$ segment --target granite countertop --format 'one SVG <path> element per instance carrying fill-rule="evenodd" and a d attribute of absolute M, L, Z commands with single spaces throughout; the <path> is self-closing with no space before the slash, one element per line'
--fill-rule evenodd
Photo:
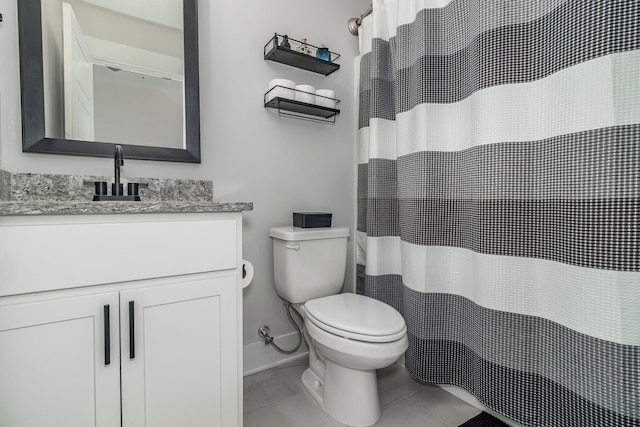
<path fill-rule="evenodd" d="M 147 183 L 147 187 L 139 189 L 142 201 L 92 201 L 94 190 L 93 186 L 84 185 L 85 181 L 109 181 L 110 177 L 99 176 L 57 175 L 30 173 L 11 173 L 0 169 L 0 216 L 49 215 L 131 214 L 168 213 L 206 213 L 251 211 L 254 203 L 246 202 L 217 202 L 213 200 L 213 183 L 208 180 L 141 178 L 124 178 L 123 181 Z"/>
<path fill-rule="evenodd" d="M 102 202 L 84 201 L 0 201 L 0 216 L 43 215 L 76 215 L 99 214 L 133 214 L 156 213 L 208 213 L 249 211 L 253 209 L 253 203 L 247 202 L 222 202 L 200 201 L 195 202 L 183 201 L 141 201 L 137 202 L 127 201 Z"/>

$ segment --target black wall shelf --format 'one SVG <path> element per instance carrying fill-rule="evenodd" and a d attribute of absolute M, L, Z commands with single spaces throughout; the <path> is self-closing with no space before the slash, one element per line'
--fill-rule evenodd
<path fill-rule="evenodd" d="M 337 53 L 331 52 L 331 61 L 327 61 L 308 54 L 298 52 L 293 48 L 289 48 L 281 46 L 283 35 L 275 34 L 264 48 L 264 59 L 269 60 L 313 72 L 327 76 L 340 68 L 340 65 L 333 62 L 341 56 Z M 294 39 L 288 38 L 288 40 L 292 46 L 301 45 L 303 42 Z M 307 43 L 306 45 L 313 52 L 317 51 L 318 47 Z"/>
<path fill-rule="evenodd" d="M 340 110 L 333 108 L 302 102 L 297 100 L 280 97 L 268 98 L 269 90 L 264 97 L 264 107 L 278 110 L 279 115 L 307 120 L 333 124 L 335 121 L 336 116 L 340 114 Z M 326 99 L 333 99 L 337 104 L 341 101 L 331 98 Z"/>
<path fill-rule="evenodd" d="M 295 112 L 302 114 L 316 116 L 325 119 L 331 118 L 339 114 L 340 110 L 327 107 L 319 106 L 285 98 L 276 97 L 272 99 L 265 104 L 265 107 L 269 108 L 273 108 Z"/>

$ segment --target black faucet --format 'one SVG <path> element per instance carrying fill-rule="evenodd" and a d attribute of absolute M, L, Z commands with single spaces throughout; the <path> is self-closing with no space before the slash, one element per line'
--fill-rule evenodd
<path fill-rule="evenodd" d="M 123 185 L 120 181 L 120 167 L 124 165 L 124 159 L 122 146 L 116 144 L 114 154 L 114 162 L 115 166 L 114 169 L 115 181 L 112 185 L 112 196 L 120 196 L 124 195 Z"/>
<path fill-rule="evenodd" d="M 87 186 L 95 186 L 95 193 L 92 201 L 140 201 L 139 188 L 148 187 L 148 183 L 139 183 L 129 182 L 127 187 L 128 191 L 127 195 L 124 194 L 124 187 L 121 182 L 120 167 L 124 165 L 124 160 L 123 149 L 121 145 L 115 145 L 114 156 L 114 181 L 111 187 L 111 195 L 107 195 L 107 182 L 101 181 L 84 181 L 83 184 Z"/>

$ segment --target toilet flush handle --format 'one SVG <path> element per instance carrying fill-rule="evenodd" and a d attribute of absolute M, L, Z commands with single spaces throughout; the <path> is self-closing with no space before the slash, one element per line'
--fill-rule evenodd
<path fill-rule="evenodd" d="M 298 244 L 287 244 L 286 243 L 285 248 L 295 250 L 295 251 L 299 251 L 300 249 L 300 245 Z"/>

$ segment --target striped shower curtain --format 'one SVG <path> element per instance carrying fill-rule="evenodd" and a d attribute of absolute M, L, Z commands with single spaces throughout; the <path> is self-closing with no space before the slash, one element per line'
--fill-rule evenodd
<path fill-rule="evenodd" d="M 640 0 L 373 0 L 373 13 L 361 26 L 361 54 L 355 64 L 360 68 L 358 154 L 358 292 L 386 302 L 398 309 L 406 319 L 410 344 L 405 359 L 408 372 L 421 382 L 461 386 L 490 408 L 528 426 L 639 426 L 640 418 Z"/>

